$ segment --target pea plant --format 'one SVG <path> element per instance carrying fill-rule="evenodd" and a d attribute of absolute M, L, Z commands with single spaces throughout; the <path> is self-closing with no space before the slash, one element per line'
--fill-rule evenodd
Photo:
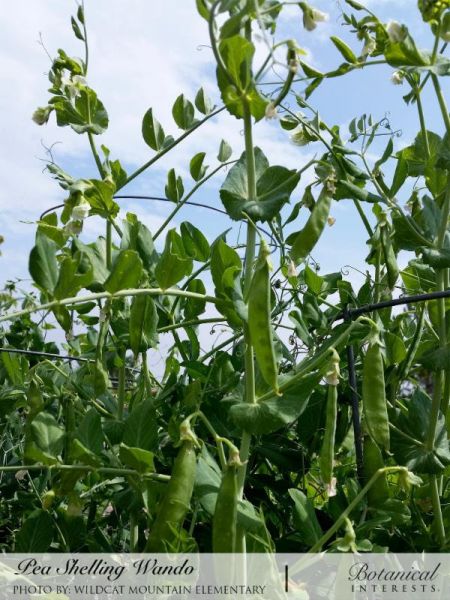
<path fill-rule="evenodd" d="M 192 100 L 181 94 L 172 105 L 176 135 L 168 135 L 151 107 L 142 118 L 142 135 L 150 153 L 147 162 L 130 174 L 100 139 L 108 127 L 108 112 L 89 82 L 89 48 L 84 6 L 71 18 L 72 30 L 85 52 L 82 60 L 59 50 L 49 72 L 49 99 L 32 117 L 39 126 L 51 119 L 86 139 L 98 175 L 77 179 L 50 159 L 46 170 L 60 187 L 63 203 L 40 216 L 28 266 L 35 288 L 24 292 L 9 283 L 1 296 L 0 406 L 2 457 L 0 466 L 1 548 L 18 552 L 195 552 L 333 552 L 436 551 L 448 549 L 450 528 L 448 419 L 450 394 L 449 307 L 450 119 L 440 81 L 450 73 L 446 49 L 450 34 L 450 1 L 420 0 L 419 9 L 430 32 L 430 51 L 419 50 L 406 24 L 384 22 L 357 0 L 347 0 L 340 19 L 356 41 L 350 45 L 334 35 L 330 41 L 340 65 L 325 73 L 308 63 L 298 42 L 276 38 L 279 14 L 293 4 L 309 36 L 326 16 L 308 3 L 271 0 L 196 0 L 196 9 L 208 35 L 217 83 L 216 105 L 201 88 Z M 330 79 L 368 68 L 384 69 L 403 92 L 408 111 L 417 111 L 419 133 L 412 144 L 397 150 L 397 135 L 383 115 L 349 118 L 349 129 L 326 123 L 311 102 Z M 153 196 L 171 202 L 171 213 L 157 231 L 150 231 L 140 215 L 119 213 L 130 182 L 161 167 L 158 162 L 224 110 L 243 134 L 243 146 L 234 153 L 227 141 L 217 138 L 217 159 L 202 152 L 185 159 L 191 182 L 171 168 L 164 190 Z M 358 213 L 369 244 L 365 282 L 356 290 L 343 272 L 320 274 L 311 255 L 333 221 L 332 205 L 349 202 Z M 189 221 L 173 225 L 212 177 L 222 180 L 214 208 L 223 207 L 223 233 L 212 241 Z M 271 164 L 253 134 L 265 118 L 289 144 L 314 147 L 315 157 L 306 164 L 299 149 L 299 168 Z M 225 332 L 220 341 L 203 350 L 199 332 L 218 325 Z M 436 133 L 427 128 L 427 111 L 442 114 L 442 132 Z M 95 220 L 104 234 L 90 240 L 83 230 L 87 218 Z M 169 336 L 163 372 L 155 370 L 155 354 Z M 48 342 L 48 330 L 61 329 L 63 343 Z M 422 101 L 430 87 L 436 105 Z M 236 230 L 245 232 L 245 243 L 236 243 Z"/>

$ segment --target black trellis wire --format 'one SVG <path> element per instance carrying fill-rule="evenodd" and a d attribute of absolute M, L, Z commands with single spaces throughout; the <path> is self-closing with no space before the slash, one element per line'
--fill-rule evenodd
<path fill-rule="evenodd" d="M 350 344 L 347 347 L 347 355 L 352 416 L 357 473 L 358 479 L 361 483 L 364 482 L 363 453 L 363 442 L 359 404 L 359 399 L 354 345 Z M 342 320 L 346 322 L 350 322 L 354 319 L 362 315 L 392 307 L 418 303 L 445 298 L 450 298 L 450 289 L 442 291 L 438 291 L 424 294 L 417 294 L 365 305 L 359 307 L 353 308 L 346 306 L 343 312 L 334 317 L 333 321 Z M 32 350 L 23 350 L 15 348 L 0 347 L 0 352 L 23 354 L 38 356 L 44 356 L 55 359 L 82 362 L 92 362 L 92 359 Z M 126 367 L 134 371 L 134 368 Z"/>
<path fill-rule="evenodd" d="M 355 350 L 353 344 L 347 345 L 347 355 L 349 376 L 350 396 L 352 415 L 357 472 L 358 479 L 362 483 L 364 479 L 363 456 L 363 442 L 360 413 L 359 404 L 359 399 L 356 372 Z M 439 291 L 423 294 L 412 295 L 370 304 L 354 308 L 347 307 L 333 320 L 343 320 L 346 322 L 350 322 L 359 316 L 385 309 L 409 304 L 413 304 L 450 297 L 450 289 L 442 291 Z"/>
<path fill-rule="evenodd" d="M 115 195 L 112 199 L 125 199 L 146 200 L 172 203 L 174 202 L 165 197 L 141 195 Z M 219 208 L 202 203 L 193 201 L 184 201 L 182 205 L 188 205 L 206 209 L 223 215 L 227 216 L 227 212 Z M 63 203 L 51 207 L 47 209 L 40 215 L 39 220 L 41 220 L 48 214 L 65 206 L 65 204 Z M 278 246 L 272 233 L 257 225 L 257 228 L 271 239 L 271 245 Z"/>

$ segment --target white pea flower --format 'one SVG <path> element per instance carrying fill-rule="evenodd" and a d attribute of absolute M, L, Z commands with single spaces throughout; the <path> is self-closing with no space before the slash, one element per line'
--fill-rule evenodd
<path fill-rule="evenodd" d="M 83 87 L 87 86 L 87 81 L 85 77 L 80 75 L 74 75 L 72 78 L 72 82 L 75 86 L 79 87 Z"/>
<path fill-rule="evenodd" d="M 90 213 L 91 207 L 88 201 L 83 198 L 72 210 L 71 217 L 75 221 L 82 221 L 88 217 Z"/>
<path fill-rule="evenodd" d="M 362 57 L 366 57 L 371 55 L 374 52 L 376 48 L 376 40 L 369 36 L 368 35 L 366 39 L 361 53 Z"/>
<path fill-rule="evenodd" d="M 67 235 L 72 236 L 76 236 L 80 234 L 82 230 L 82 221 L 75 221 L 71 220 L 65 225 L 64 230 Z"/>
<path fill-rule="evenodd" d="M 310 5 L 305 2 L 300 2 L 300 7 L 303 12 L 303 25 L 307 31 L 312 31 L 316 28 L 318 23 L 321 22 L 327 21 L 329 16 L 328 14 L 310 6 Z"/>
<path fill-rule="evenodd" d="M 396 71 L 392 74 L 391 78 L 391 82 L 395 85 L 402 85 L 404 82 L 404 73 L 401 71 Z"/>
<path fill-rule="evenodd" d="M 289 278 L 292 277 L 297 277 L 298 275 L 297 269 L 295 264 L 293 260 L 290 260 L 288 265 L 287 274 Z"/>
<path fill-rule="evenodd" d="M 278 116 L 277 108 L 272 104 L 274 103 L 269 103 L 266 108 L 265 113 L 266 120 L 267 119 L 276 119 Z"/>
<path fill-rule="evenodd" d="M 407 28 L 403 25 L 396 21 L 392 21 L 387 22 L 386 30 L 388 35 L 391 42 L 395 43 L 399 43 L 404 41 L 407 35 Z"/>
<path fill-rule="evenodd" d="M 336 490 L 337 485 L 337 481 L 336 477 L 333 477 L 330 484 L 327 484 L 327 494 L 329 498 L 333 497 L 337 495 L 337 488 Z"/>

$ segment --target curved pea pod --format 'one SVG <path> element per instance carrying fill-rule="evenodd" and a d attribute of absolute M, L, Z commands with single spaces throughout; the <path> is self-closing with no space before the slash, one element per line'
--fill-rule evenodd
<path fill-rule="evenodd" d="M 329 385 L 328 390 L 325 431 L 319 458 L 319 463 L 322 481 L 327 485 L 331 485 L 332 480 L 334 456 L 334 451 L 336 431 L 337 415 L 337 400 L 338 394 L 336 385 Z"/>
<path fill-rule="evenodd" d="M 212 526 L 212 548 L 214 553 L 234 553 L 236 550 L 236 534 L 237 520 L 238 498 L 238 487 L 237 478 L 238 464 L 229 464 L 224 471 L 217 498 Z"/>
<path fill-rule="evenodd" d="M 259 255 L 251 283 L 248 298 L 248 324 L 250 336 L 254 349 L 256 360 L 262 375 L 267 384 L 272 387 L 275 393 L 279 394 L 278 381 L 278 368 L 275 351 L 271 321 L 271 296 L 270 273 L 271 267 L 269 259 L 270 251 L 264 239 L 261 244 Z"/>
<path fill-rule="evenodd" d="M 363 459 L 364 475 L 366 483 L 370 480 L 377 471 L 385 466 L 380 449 L 374 441 L 369 436 L 365 436 L 364 440 Z M 389 490 L 386 476 L 384 473 L 369 490 L 367 494 L 368 504 L 371 506 L 376 506 L 381 504 L 389 498 Z"/>
<path fill-rule="evenodd" d="M 174 463 L 170 479 L 164 496 L 161 502 L 146 545 L 145 552 L 165 553 L 170 551 L 177 543 L 177 533 L 181 528 L 189 508 L 193 491 L 196 469 L 196 458 L 195 443 L 193 439 L 185 439 L 182 443 Z"/>
<path fill-rule="evenodd" d="M 290 254 L 294 262 L 298 264 L 308 256 L 314 248 L 322 234 L 327 222 L 329 216 L 332 200 L 332 195 L 328 189 L 327 185 L 325 185 L 313 209 L 309 218 L 304 227 L 293 239 L 292 246 Z"/>
<path fill-rule="evenodd" d="M 376 341 L 370 344 L 364 359 L 363 372 L 362 392 L 363 406 L 366 427 L 370 435 L 377 444 L 384 449 L 389 450 L 390 438 L 384 375 L 383 357 L 381 351 L 380 343 Z"/>

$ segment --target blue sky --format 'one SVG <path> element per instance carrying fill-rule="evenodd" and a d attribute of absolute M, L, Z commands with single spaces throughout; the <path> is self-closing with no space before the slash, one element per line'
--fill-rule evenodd
<path fill-rule="evenodd" d="M 75 3 L 59 0 L 15 1 L 2 16 L 4 33 L 0 40 L 0 133 L 4 144 L 0 159 L 0 232 L 5 238 L 1 256 L 2 279 L 27 278 L 28 253 L 33 244 L 34 222 L 45 208 L 64 202 L 64 192 L 44 171 L 45 147 L 52 147 L 55 161 L 74 176 L 95 177 L 96 173 L 86 140 L 68 129 L 59 129 L 52 123 L 41 129 L 31 122 L 32 110 L 46 102 L 48 57 L 38 42 L 40 33 L 46 49 L 53 57 L 59 46 L 76 55 L 82 55 L 82 46 L 71 34 L 70 18 Z M 140 135 L 142 116 L 151 105 L 167 132 L 177 134 L 171 115 L 172 103 L 181 91 L 191 98 L 202 84 L 216 100 L 212 55 L 209 49 L 206 23 L 196 14 L 194 1 L 178 0 L 86 0 L 86 16 L 90 35 L 91 59 L 88 82 L 98 93 L 110 114 L 110 128 L 101 141 L 111 149 L 113 158 L 119 158 L 130 173 L 151 156 Z M 375 67 L 327 82 L 311 97 L 327 124 L 337 124 L 345 128 L 353 117 L 370 112 L 376 120 L 388 116 L 394 129 L 404 132 L 395 142 L 397 149 L 414 139 L 418 126 L 415 108 L 406 106 L 401 98 L 407 89 L 391 84 L 389 67 Z M 188 176 L 189 159 L 198 151 L 208 151 L 207 164 L 214 165 L 220 138 L 230 141 L 236 158 L 243 150 L 241 123 L 231 117 L 224 115 L 195 134 L 151 171 L 128 187 L 126 192 L 163 195 L 167 170 L 173 166 L 184 176 L 187 190 L 193 185 Z M 321 264 L 322 272 L 336 271 L 348 264 L 362 270 L 367 252 L 365 231 L 352 205 L 349 201 L 334 204 L 332 213 L 337 223 L 326 231 L 313 257 Z M 318 0 L 314 5 L 330 14 L 329 20 L 311 33 L 304 31 L 299 10 L 294 6 L 285 11 L 281 21 L 280 36 L 295 38 L 309 53 L 306 60 L 321 70 L 333 68 L 341 62 L 340 56 L 328 39 L 333 33 L 349 41 L 358 55 L 361 45 L 341 25 L 339 2 Z M 273 163 L 298 168 L 322 149 L 315 144 L 302 148 L 294 146 L 275 121 L 263 121 L 256 127 L 255 138 Z M 395 19 L 407 23 L 421 47 L 430 47 L 432 40 L 427 28 L 418 17 L 413 0 L 376 0 L 367 3 L 383 20 Z M 211 240 L 231 225 L 225 216 L 187 207 L 177 217 L 176 224 L 188 219 L 202 229 Z M 172 207 L 159 203 L 122 201 L 123 210 L 137 212 L 154 232 Z M 221 175 L 193 198 L 221 208 L 218 192 Z M 443 131 L 435 101 L 431 97 L 426 103 L 430 130 Z M 88 219 L 86 236 L 102 235 L 101 225 L 94 219 Z M 236 226 L 231 240 L 239 238 Z M 292 201 L 301 197 L 300 188 Z"/>

